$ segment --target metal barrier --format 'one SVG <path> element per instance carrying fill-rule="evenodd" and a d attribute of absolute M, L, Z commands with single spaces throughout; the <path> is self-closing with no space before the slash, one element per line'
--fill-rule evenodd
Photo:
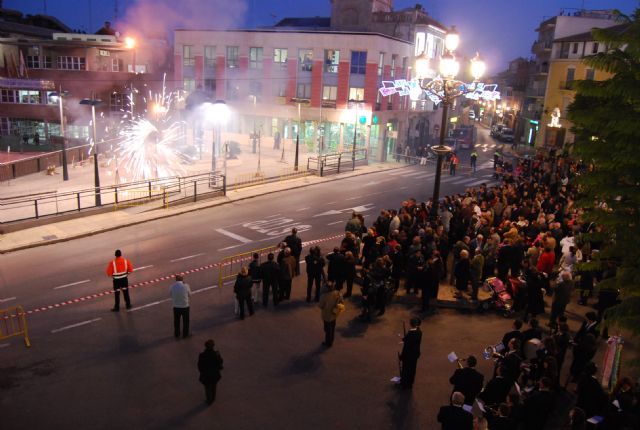
<path fill-rule="evenodd" d="M 28 330 L 26 318 L 26 314 L 22 306 L 16 306 L 0 310 L 0 340 L 8 339 L 8 338 L 23 335 L 25 344 L 28 348 L 31 346 L 28 334 Z"/>
<path fill-rule="evenodd" d="M 246 173 L 237 175 L 234 177 L 233 190 L 237 190 L 238 188 L 256 185 L 266 182 L 266 177 L 262 171 L 258 171 L 256 172 Z"/>
<path fill-rule="evenodd" d="M 120 193 L 119 197 L 116 193 L 114 196 L 114 210 L 124 209 L 124 208 L 140 206 L 151 204 L 159 199 L 162 199 L 162 207 L 167 208 L 168 206 L 168 201 L 166 197 L 166 187 L 154 187 L 149 190 L 145 189 L 126 190 Z"/>
<path fill-rule="evenodd" d="M 234 278 L 239 272 L 242 265 L 250 262 L 254 253 L 258 253 L 260 264 L 268 254 L 272 252 L 275 254 L 279 248 L 276 246 L 269 247 L 243 253 L 224 258 L 219 264 L 218 279 L 218 286 L 222 287 L 224 281 Z"/>
<path fill-rule="evenodd" d="M 351 165 L 352 169 L 355 169 L 355 164 L 361 161 L 367 162 L 367 150 L 363 148 L 361 149 L 356 149 L 355 154 L 351 151 L 340 152 L 324 154 L 317 157 L 312 157 L 308 158 L 307 166 L 307 170 L 313 171 L 323 177 L 325 173 L 333 172 L 338 173 L 346 166 Z"/>
<path fill-rule="evenodd" d="M 281 181 L 298 177 L 307 176 L 309 173 L 308 169 L 303 166 L 299 166 L 298 170 L 295 169 L 295 167 L 289 167 L 281 169 L 281 170 L 278 176 L 279 180 Z"/>

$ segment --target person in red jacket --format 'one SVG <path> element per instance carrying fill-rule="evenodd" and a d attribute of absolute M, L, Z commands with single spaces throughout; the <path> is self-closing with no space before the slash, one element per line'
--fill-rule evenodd
<path fill-rule="evenodd" d="M 114 312 L 119 312 L 120 296 L 120 290 L 122 289 L 127 310 L 131 308 L 130 296 L 128 289 L 128 274 L 133 272 L 134 268 L 130 260 L 123 258 L 120 250 L 115 250 L 115 259 L 109 262 L 106 269 L 106 274 L 113 279 L 113 283 L 115 302 L 114 306 L 111 310 Z"/>
<path fill-rule="evenodd" d="M 548 295 L 551 292 L 550 287 L 550 281 L 554 267 L 555 261 L 555 254 L 553 250 L 550 246 L 545 246 L 543 253 L 539 257 L 536 267 L 539 272 L 544 275 L 544 287 Z"/>

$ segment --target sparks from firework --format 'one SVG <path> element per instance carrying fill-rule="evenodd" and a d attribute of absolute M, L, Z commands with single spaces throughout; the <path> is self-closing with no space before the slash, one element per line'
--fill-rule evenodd
<path fill-rule="evenodd" d="M 188 160 L 183 153 L 180 148 L 183 143 L 183 122 L 174 120 L 173 110 L 179 99 L 178 93 L 167 91 L 164 79 L 161 92 L 157 93 L 150 91 L 143 99 L 146 110 L 135 116 L 132 109 L 124 112 L 117 143 L 112 155 L 116 173 L 116 182 L 120 182 L 120 175 L 124 174 L 128 180 L 134 181 L 183 175 L 187 172 L 183 163 Z M 129 104 L 133 106 L 133 87 L 129 92 Z"/>

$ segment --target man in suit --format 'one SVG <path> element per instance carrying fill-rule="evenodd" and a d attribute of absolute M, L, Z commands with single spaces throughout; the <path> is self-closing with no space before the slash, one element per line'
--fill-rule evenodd
<path fill-rule="evenodd" d="M 272 289 L 273 293 L 273 303 L 275 307 L 279 302 L 279 283 L 278 283 L 280 271 L 279 265 L 274 261 L 275 257 L 273 253 L 269 253 L 267 257 L 267 261 L 262 263 L 260 266 L 260 273 L 262 277 L 263 287 L 263 305 L 266 309 L 269 299 L 269 290 Z"/>
<path fill-rule="evenodd" d="M 466 405 L 473 405 L 475 399 L 482 389 L 483 388 L 484 376 L 475 369 L 477 362 L 477 360 L 472 354 L 466 359 L 467 367 L 461 369 L 457 369 L 451 377 L 449 381 L 453 386 L 453 392 L 461 392 L 464 396 Z"/>
<path fill-rule="evenodd" d="M 539 382 L 539 389 L 527 398 L 523 404 L 523 421 L 525 425 L 524 430 L 543 430 L 545 426 L 548 417 L 554 406 L 554 397 L 551 391 L 552 380 L 547 377 L 542 377 Z"/>
<path fill-rule="evenodd" d="M 516 338 L 522 342 L 523 338 L 523 334 L 521 330 L 523 325 L 523 321 L 519 319 L 515 319 L 513 323 L 513 330 L 508 332 L 504 335 L 502 339 L 502 343 L 506 349 L 507 345 L 508 347 L 509 342 L 512 338 Z"/>
<path fill-rule="evenodd" d="M 214 349 L 215 344 L 213 340 L 211 338 L 205 342 L 205 350 L 199 355 L 198 364 L 198 369 L 200 373 L 199 380 L 205 387 L 206 402 L 209 406 L 215 401 L 217 384 L 221 378 L 221 371 L 223 368 L 223 360 L 219 352 Z"/>
<path fill-rule="evenodd" d="M 473 430 L 473 415 L 462 408 L 465 401 L 464 395 L 459 392 L 454 392 L 451 397 L 451 405 L 441 407 L 439 411 L 437 419 L 442 425 L 442 430 Z"/>
<path fill-rule="evenodd" d="M 504 402 L 513 384 L 512 382 L 503 376 L 504 372 L 504 366 L 499 365 L 496 369 L 494 378 L 489 381 L 482 392 L 477 397 L 487 405 L 494 406 Z"/>
<path fill-rule="evenodd" d="M 421 323 L 421 319 L 413 317 L 410 321 L 411 328 L 406 334 L 403 339 L 403 348 L 400 357 L 402 364 L 401 380 L 400 384 L 402 388 L 411 389 L 414 382 L 417 364 L 417 361 L 420 355 L 420 348 L 422 336 L 422 333 L 419 327 Z"/>

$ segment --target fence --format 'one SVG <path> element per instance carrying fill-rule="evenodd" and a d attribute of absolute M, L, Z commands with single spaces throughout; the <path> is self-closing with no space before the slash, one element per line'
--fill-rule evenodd
<path fill-rule="evenodd" d="M 200 198 L 215 194 L 226 194 L 226 181 L 223 175 L 208 173 L 183 177 L 170 177 L 102 187 L 98 190 L 102 206 L 114 205 L 116 209 L 162 199 L 162 206 L 174 204 L 183 200 L 196 201 Z M 42 217 L 66 214 L 96 208 L 95 200 L 96 192 L 95 187 L 71 192 L 37 194 L 28 196 L 0 198 L 0 223 L 42 218 Z"/>
<path fill-rule="evenodd" d="M 26 318 L 26 314 L 22 306 L 15 306 L 9 308 L 0 310 L 0 340 L 8 339 L 8 338 L 16 336 L 23 336 L 25 344 L 28 348 L 31 346 L 28 334 L 28 330 Z"/>
<path fill-rule="evenodd" d="M 281 181 L 309 175 L 308 169 L 300 165 L 297 171 L 294 167 L 288 167 L 277 170 L 274 170 L 270 173 L 266 173 L 262 171 L 238 174 L 234 176 L 233 185 L 230 186 L 234 191 L 240 188 L 257 185 L 269 182 Z"/>
<path fill-rule="evenodd" d="M 313 171 L 323 177 L 325 173 L 338 173 L 351 165 L 352 170 L 354 170 L 356 164 L 363 161 L 367 161 L 367 149 L 356 149 L 355 154 L 351 151 L 325 154 L 317 157 L 309 157 L 307 163 L 307 170 Z"/>
<path fill-rule="evenodd" d="M 251 261 L 253 253 L 258 253 L 260 263 L 265 259 L 268 254 L 272 252 L 275 254 L 278 249 L 277 245 L 270 247 L 264 248 L 227 257 L 222 260 L 219 265 L 218 278 L 218 286 L 221 287 L 224 281 L 234 278 L 239 272 L 241 267 Z"/>

